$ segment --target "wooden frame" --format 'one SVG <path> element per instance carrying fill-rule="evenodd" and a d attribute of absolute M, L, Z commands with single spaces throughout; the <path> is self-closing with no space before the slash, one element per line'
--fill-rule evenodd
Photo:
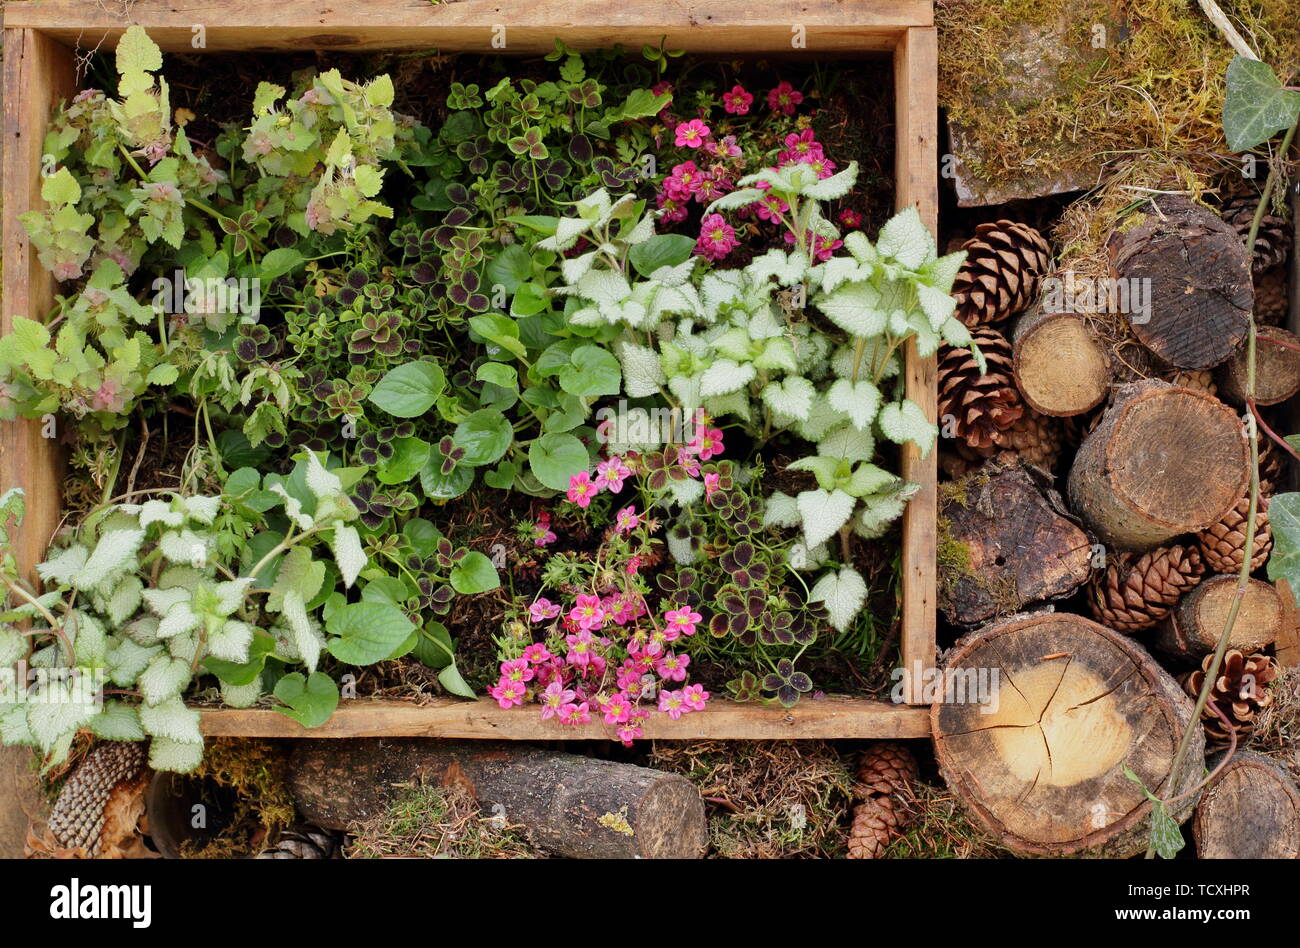
<path fill-rule="evenodd" d="M 19 214 L 39 206 L 40 150 L 52 108 L 75 87 L 75 50 L 112 46 L 127 26 L 139 23 L 165 51 L 217 51 L 438 49 L 445 52 L 536 53 L 550 50 L 557 35 L 575 49 L 660 43 L 694 53 L 809 54 L 892 53 L 896 101 L 896 196 L 898 208 L 914 205 L 933 232 L 937 225 L 937 48 L 931 0 L 533 0 L 509 4 L 496 0 L 466 0 L 436 4 L 421 0 L 276 0 L 138 0 L 122 9 L 92 0 L 18 0 L 4 10 L 4 119 L 3 300 L 0 325 L 7 332 L 15 314 L 41 319 L 52 305 L 54 289 L 19 223 Z M 928 710 L 922 704 L 924 676 L 934 666 L 936 615 L 936 464 L 908 449 L 902 458 L 905 478 L 923 485 L 905 514 L 901 647 L 904 670 L 903 704 L 851 699 L 808 700 L 789 710 L 713 701 L 710 710 L 673 721 L 656 714 L 646 723 L 647 738 L 920 738 L 929 736 Z M 350 737 L 375 735 L 527 739 L 608 739 L 600 723 L 560 729 L 522 708 L 503 712 L 487 699 L 474 702 L 443 700 L 428 704 L 360 700 L 343 703 L 327 725 L 309 732 L 273 710 L 204 709 L 203 728 L 208 735 Z M 17 538 L 15 554 L 30 576 L 60 521 L 61 457 L 37 422 L 16 422 L 0 429 L 0 489 L 21 485 L 27 492 L 27 518 Z M 937 404 L 935 359 L 920 359 L 909 347 L 905 370 L 908 393 L 934 419 Z"/>

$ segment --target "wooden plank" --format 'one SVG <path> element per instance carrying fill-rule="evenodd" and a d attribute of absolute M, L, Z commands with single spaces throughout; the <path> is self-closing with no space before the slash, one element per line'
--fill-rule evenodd
<path fill-rule="evenodd" d="M 310 730 L 272 709 L 201 709 L 201 729 L 206 736 L 282 738 L 435 737 L 441 738 L 531 740 L 614 740 L 613 730 L 595 718 L 589 725 L 569 726 L 542 720 L 536 708 L 501 709 L 492 699 L 469 701 L 447 698 L 426 705 L 390 700 L 345 700 L 323 726 Z M 704 710 L 672 720 L 665 714 L 654 714 L 643 723 L 646 739 L 890 739 L 929 738 L 929 709 L 860 699 L 829 698 L 803 701 L 792 710 L 715 700 Z"/>
<path fill-rule="evenodd" d="M 0 332 L 10 332 L 14 315 L 43 320 L 54 304 L 54 282 L 40 264 L 18 216 L 41 206 L 40 181 L 42 144 L 53 106 L 70 96 L 75 88 L 73 56 L 67 48 L 30 29 L 4 30 L 3 199 L 3 306 L 0 310 Z M 18 485 L 26 491 L 26 515 L 15 541 L 15 553 L 24 576 L 35 583 L 35 564 L 41 560 L 60 519 L 61 455 L 54 440 L 42 436 L 43 423 L 23 420 L 0 424 L 0 492 Z"/>
<path fill-rule="evenodd" d="M 91 49 L 106 39 L 111 44 L 132 22 L 144 26 L 165 51 L 193 51 L 197 27 L 202 27 L 206 51 L 322 49 L 358 50 L 437 48 L 441 50 L 497 53 L 550 51 L 557 34 L 570 46 L 582 49 L 622 44 L 631 49 L 666 38 L 667 46 L 695 52 L 787 51 L 798 27 L 805 28 L 809 52 L 891 50 L 901 29 L 934 23 L 930 0 L 802 0 L 798 4 L 745 0 L 679 0 L 675 2 L 612 0 L 540 0 L 508 5 L 496 0 L 460 0 L 433 4 L 427 0 L 370 0 L 340 3 L 335 0 L 136 0 L 127 6 L 83 0 L 27 0 L 6 5 L 5 27 L 37 28 L 69 45 Z"/>
<path fill-rule="evenodd" d="M 903 452 L 903 477 L 922 486 L 920 492 L 908 503 L 903 522 L 902 630 L 901 647 L 904 675 L 903 699 L 910 703 L 922 703 L 923 675 L 936 664 L 937 451 L 933 449 L 923 459 L 913 445 L 906 445 Z M 896 149 L 896 201 L 898 209 L 915 206 L 927 227 L 937 236 L 937 36 L 934 28 L 910 28 L 895 51 Z M 936 358 L 918 358 L 914 343 L 908 343 L 905 372 L 908 397 L 920 405 L 929 419 L 937 418 L 937 375 Z"/>

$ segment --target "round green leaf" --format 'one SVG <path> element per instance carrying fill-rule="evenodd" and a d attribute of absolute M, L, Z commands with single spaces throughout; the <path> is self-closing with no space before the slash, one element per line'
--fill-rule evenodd
<path fill-rule="evenodd" d="M 471 550 L 450 572 L 449 581 L 454 590 L 462 594 L 475 594 L 498 588 L 500 584 L 500 578 L 490 559 L 483 553 Z"/>
<path fill-rule="evenodd" d="M 513 429 L 509 421 L 501 412 L 494 409 L 485 408 L 474 412 L 457 426 L 453 435 L 454 443 L 466 452 L 464 457 L 458 462 L 458 466 L 475 467 L 494 463 L 506 453 L 513 439 Z"/>
<path fill-rule="evenodd" d="M 447 475 L 441 474 L 440 461 L 436 458 L 432 458 L 420 471 L 420 481 L 426 497 L 435 501 L 445 501 L 460 496 L 470 487 L 474 478 L 474 468 L 459 464 Z"/>
<path fill-rule="evenodd" d="M 432 406 L 445 387 L 445 374 L 439 366 L 431 362 L 422 361 L 405 364 L 394 368 L 383 377 L 370 394 L 369 400 L 382 410 L 393 416 L 407 418 L 421 416 Z"/>
<path fill-rule="evenodd" d="M 326 622 L 326 631 L 335 637 L 330 639 L 327 646 L 330 653 L 341 661 L 355 665 L 368 665 L 387 658 L 409 638 L 415 626 L 400 609 L 385 603 L 363 601 L 346 605 L 334 611 Z"/>
<path fill-rule="evenodd" d="M 418 437 L 398 438 L 394 443 L 394 455 L 378 469 L 377 478 L 382 484 L 391 485 L 409 481 L 422 469 L 428 460 L 430 445 Z"/>
<path fill-rule="evenodd" d="M 571 476 L 589 467 L 589 457 L 586 449 L 576 437 L 570 434 L 557 432 L 544 435 L 531 443 L 529 451 L 529 465 L 534 475 L 544 486 L 557 491 L 567 490 Z"/>
<path fill-rule="evenodd" d="M 618 394 L 621 386 L 621 370 L 618 360 L 610 353 L 597 345 L 583 345 L 571 352 L 568 363 L 559 370 L 558 377 L 562 389 L 570 394 L 587 397 Z"/>

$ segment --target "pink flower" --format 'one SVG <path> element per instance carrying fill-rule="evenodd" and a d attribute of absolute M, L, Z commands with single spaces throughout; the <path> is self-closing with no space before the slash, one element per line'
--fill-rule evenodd
<path fill-rule="evenodd" d="M 701 230 L 694 251 L 711 261 L 717 261 L 726 257 L 739 243 L 733 227 L 718 213 L 705 216 L 701 223 Z"/>
<path fill-rule="evenodd" d="M 507 681 L 519 683 L 528 682 L 534 678 L 534 670 L 527 659 L 521 658 L 500 663 L 501 682 Z"/>
<path fill-rule="evenodd" d="M 710 128 L 700 119 L 693 119 L 687 122 L 680 123 L 675 130 L 675 146 L 680 147 L 686 147 L 694 149 L 700 148 L 711 134 Z"/>
<path fill-rule="evenodd" d="M 781 112 L 787 115 L 794 115 L 795 107 L 803 102 L 804 96 L 800 91 L 794 89 L 788 81 L 782 81 L 778 86 L 768 92 L 767 99 L 768 105 L 772 110 Z"/>
<path fill-rule="evenodd" d="M 560 708 L 558 714 L 560 722 L 567 725 L 575 725 L 590 723 L 589 704 L 584 701 L 580 704 L 566 703 Z"/>
<path fill-rule="evenodd" d="M 635 739 L 642 737 L 643 731 L 639 724 L 628 724 L 619 727 L 616 731 L 617 736 L 624 746 L 630 747 Z"/>
<path fill-rule="evenodd" d="M 621 690 L 636 695 L 640 692 L 642 676 L 646 674 L 649 668 L 646 664 L 629 658 L 624 660 L 616 675 L 616 683 Z"/>
<path fill-rule="evenodd" d="M 516 705 L 522 705 L 524 696 L 526 692 L 526 687 L 522 682 L 510 681 L 503 677 L 496 686 L 489 689 L 489 693 L 497 700 L 500 707 L 506 709 Z"/>
<path fill-rule="evenodd" d="M 668 629 L 680 634 L 693 635 L 696 630 L 696 624 L 701 622 L 702 616 L 687 606 L 679 609 L 666 612 L 664 618 Z"/>
<path fill-rule="evenodd" d="M 632 705 L 627 696 L 621 691 L 616 693 L 603 703 L 603 716 L 606 724 L 626 724 L 629 720 L 632 709 Z"/>
<path fill-rule="evenodd" d="M 576 696 L 573 690 L 564 688 L 563 683 L 558 680 L 553 680 L 541 694 L 542 713 L 541 718 L 545 720 L 557 715 L 562 707 L 572 702 Z"/>
<path fill-rule="evenodd" d="M 529 534 L 537 547 L 544 547 L 554 542 L 557 538 L 556 534 L 550 529 L 551 525 L 550 515 L 548 511 L 542 511 L 539 515 Z"/>
<path fill-rule="evenodd" d="M 711 155 L 723 158 L 738 157 L 742 154 L 742 150 L 737 143 L 735 135 L 728 135 L 717 141 L 709 140 L 704 146 L 706 151 Z"/>
<path fill-rule="evenodd" d="M 785 148 L 778 157 L 778 161 L 782 164 L 794 161 L 803 161 L 823 156 L 823 146 L 815 140 L 815 132 L 811 129 L 806 129 L 799 133 L 790 133 L 785 140 Z"/>
<path fill-rule="evenodd" d="M 532 664 L 541 664 L 552 660 L 554 657 L 547 649 L 544 643 L 539 642 L 531 644 L 524 649 L 521 658 Z M 558 605 L 555 610 L 558 612 Z"/>
<path fill-rule="evenodd" d="M 783 214 L 789 210 L 789 204 L 775 194 L 767 194 L 754 206 L 759 219 L 775 222 L 779 221 L 779 215 Z M 770 183 L 761 180 L 754 186 L 759 190 L 766 191 L 770 189 Z"/>
<path fill-rule="evenodd" d="M 856 229 L 861 227 L 863 223 L 863 216 L 859 211 L 847 208 L 840 212 L 838 219 L 843 226 Z"/>
<path fill-rule="evenodd" d="M 817 173 L 819 179 L 824 179 L 833 175 L 837 166 L 836 163 L 822 155 L 801 159 L 801 163 L 805 163 Z"/>
<path fill-rule="evenodd" d="M 699 458 L 689 450 L 689 445 L 687 449 L 682 452 L 679 457 L 679 464 L 684 471 L 692 478 L 699 478 L 701 470 L 699 460 Z"/>
<path fill-rule="evenodd" d="M 695 162 L 690 160 L 674 166 L 672 174 L 663 181 L 665 193 L 683 203 L 694 197 L 698 196 L 701 182 L 703 176 Z"/>
<path fill-rule="evenodd" d="M 685 687 L 682 691 L 683 699 L 690 710 L 694 711 L 703 710 L 710 696 L 704 689 L 703 684 L 693 684 Z"/>
<path fill-rule="evenodd" d="M 619 510 L 616 517 L 616 523 L 615 528 L 618 533 L 629 533 L 641 525 L 641 519 L 636 510 L 635 505 L 630 505 Z"/>
<path fill-rule="evenodd" d="M 700 460 L 707 461 L 714 457 L 722 454 L 724 449 L 723 434 L 720 429 L 710 429 L 702 425 L 697 431 L 696 437 L 687 446 L 687 450 L 697 455 Z"/>
<path fill-rule="evenodd" d="M 719 168 L 701 178 L 699 190 L 695 198 L 702 203 L 709 203 L 720 198 L 730 191 L 734 187 L 724 171 Z"/>
<path fill-rule="evenodd" d="M 566 642 L 570 648 L 565 658 L 567 664 L 583 668 L 590 664 L 594 654 L 592 650 L 594 640 L 589 631 L 584 630 L 576 634 L 566 636 Z"/>
<path fill-rule="evenodd" d="M 604 624 L 605 614 L 602 608 L 600 599 L 597 595 L 584 594 L 578 596 L 574 608 L 568 613 L 568 618 L 576 624 L 580 630 L 587 631 L 601 628 Z"/>
<path fill-rule="evenodd" d="M 569 488 L 566 495 L 568 500 L 583 508 L 588 507 L 592 498 L 599 492 L 599 487 L 592 483 L 589 471 L 581 471 L 571 476 Z"/>
<path fill-rule="evenodd" d="M 665 191 L 658 194 L 657 203 L 661 211 L 661 219 L 669 223 L 675 223 L 685 219 L 688 215 L 688 210 L 685 205 L 686 201 L 670 196 L 669 192 Z"/>
<path fill-rule="evenodd" d="M 843 244 L 842 240 L 827 236 L 819 236 L 810 231 L 806 236 L 806 240 L 814 258 L 818 261 L 825 261 L 830 259 L 833 255 L 834 250 L 840 248 Z M 792 245 L 796 243 L 794 233 L 787 232 L 785 236 L 785 242 Z"/>
<path fill-rule="evenodd" d="M 705 489 L 706 500 L 710 498 L 719 490 L 720 480 L 720 473 L 705 473 L 703 477 L 703 481 Z"/>
<path fill-rule="evenodd" d="M 660 691 L 658 703 L 658 709 L 662 712 L 666 712 L 670 718 L 675 720 L 691 709 L 686 706 L 686 701 L 681 690 L 671 691 Z"/>
<path fill-rule="evenodd" d="M 666 652 L 655 664 L 655 671 L 662 679 L 681 682 L 685 680 L 690 659 L 689 655 L 678 655 L 672 652 Z"/>
<path fill-rule="evenodd" d="M 533 623 L 538 623 L 553 618 L 559 614 L 560 610 L 560 606 L 551 602 L 550 600 L 544 597 L 541 597 L 530 605 L 529 610 L 530 618 Z"/>
<path fill-rule="evenodd" d="M 737 84 L 730 91 L 722 95 L 725 111 L 730 114 L 747 114 L 754 99 L 753 95 L 745 90 L 741 85 Z"/>
<path fill-rule="evenodd" d="M 633 555 L 628 561 L 625 567 L 625 574 L 630 575 L 634 575 L 638 573 L 642 563 L 640 555 Z"/>
<path fill-rule="evenodd" d="M 624 480 L 633 474 L 621 457 L 616 456 L 598 463 L 597 468 L 598 475 L 593 485 L 598 489 L 606 488 L 612 493 L 619 493 L 624 485 Z"/>
<path fill-rule="evenodd" d="M 668 80 L 663 80 L 651 87 L 651 92 L 656 96 L 661 96 L 666 94 L 670 94 L 673 90 L 672 84 Z"/>

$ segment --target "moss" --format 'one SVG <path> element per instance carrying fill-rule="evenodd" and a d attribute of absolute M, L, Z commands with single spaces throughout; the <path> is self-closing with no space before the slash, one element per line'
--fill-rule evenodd
<path fill-rule="evenodd" d="M 188 858 L 235 858 L 251 855 L 258 847 L 251 841 L 265 838 L 272 842 L 276 833 L 294 822 L 296 811 L 287 778 L 287 754 L 283 746 L 270 741 L 224 738 L 207 741 L 203 759 L 198 769 L 186 776 L 230 791 L 234 801 L 234 813 L 228 825 L 218 834 L 199 846 L 189 839 L 182 844 L 182 855 Z"/>
<path fill-rule="evenodd" d="M 1049 176 L 1057 172 L 1120 165 L 1132 159 L 1160 164 L 1164 181 L 1184 181 L 1226 170 L 1235 160 L 1227 156 L 1219 120 L 1224 71 L 1233 52 L 1195 5 L 1185 0 L 948 0 L 935 11 L 940 34 L 939 86 L 942 104 L 973 146 L 965 157 L 973 174 L 994 184 L 1010 182 L 1030 171 Z M 1260 54 L 1289 83 L 1300 67 L 1300 31 L 1292 0 L 1226 0 L 1221 5 Z M 1093 48 L 1096 26 L 1104 27 L 1104 48 Z"/>
<path fill-rule="evenodd" d="M 493 818 L 484 816 L 470 793 L 462 787 L 445 788 L 434 784 L 423 784 L 407 789 L 394 800 L 385 812 L 353 827 L 353 837 L 345 851 L 347 858 L 536 858 L 541 855 L 520 835 L 519 828 L 508 826 Z"/>

